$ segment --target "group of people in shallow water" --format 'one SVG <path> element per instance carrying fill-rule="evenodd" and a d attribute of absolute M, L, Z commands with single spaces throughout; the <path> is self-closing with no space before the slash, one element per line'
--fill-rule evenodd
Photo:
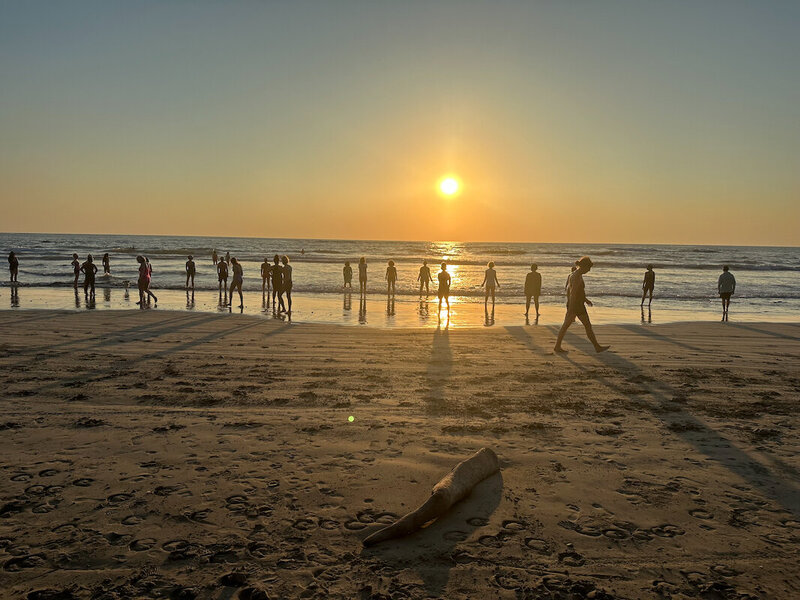
<path fill-rule="evenodd" d="M 591 270 L 593 263 L 587 255 L 575 262 L 565 286 L 567 312 L 556 341 L 555 351 L 562 352 L 561 344 L 566 331 L 576 319 L 582 322 L 589 338 L 599 353 L 609 348 L 600 344 L 595 337 L 586 308 L 593 305 L 586 296 L 583 275 Z M 288 256 L 275 254 L 271 262 L 266 257 L 260 268 L 262 283 L 262 298 L 267 308 L 272 300 L 273 309 L 280 313 L 292 311 L 292 267 Z M 243 272 L 241 263 L 227 251 L 222 259 L 214 249 L 212 259 L 218 276 L 220 297 L 226 304 L 232 300 L 234 291 L 239 292 L 239 307 L 243 308 Z M 94 298 L 96 276 L 99 271 L 91 254 L 81 263 L 78 254 L 73 254 L 74 286 L 77 292 L 80 275 L 84 276 L 83 289 L 87 298 Z M 138 305 L 145 307 L 152 299 L 155 304 L 158 300 L 151 288 L 153 267 L 146 256 L 140 255 L 135 258 L 139 264 L 137 284 L 139 295 Z M 525 280 L 524 291 L 526 300 L 525 313 L 527 318 L 532 301 L 538 319 L 542 280 L 537 264 L 532 264 Z M 722 320 L 727 322 L 731 296 L 735 293 L 736 281 L 726 264 L 718 280 L 718 293 L 722 301 L 723 313 Z M 444 303 L 448 311 L 452 279 L 445 261 L 437 275 L 438 285 L 437 291 L 439 311 Z M 500 286 L 494 262 L 489 262 L 481 285 L 485 292 L 485 307 L 490 300 L 494 309 L 496 291 Z M 654 265 L 648 265 L 643 279 L 641 306 L 648 300 L 648 307 L 652 302 L 655 285 Z M 420 294 L 430 294 L 430 283 L 436 282 L 425 259 L 416 279 Z M 389 259 L 385 274 L 388 295 L 395 295 L 398 273 L 394 261 Z M 197 271 L 193 256 L 189 255 L 185 265 L 186 289 L 194 290 L 194 280 Z M 363 256 L 358 263 L 358 280 L 360 294 L 365 295 L 367 291 L 367 260 Z M 19 270 L 19 259 L 13 250 L 8 257 L 11 284 L 16 284 Z M 344 289 L 352 289 L 354 271 L 348 260 L 343 267 Z M 101 260 L 104 276 L 111 276 L 110 255 L 105 253 Z M 228 287 L 229 274 L 232 281 Z"/>

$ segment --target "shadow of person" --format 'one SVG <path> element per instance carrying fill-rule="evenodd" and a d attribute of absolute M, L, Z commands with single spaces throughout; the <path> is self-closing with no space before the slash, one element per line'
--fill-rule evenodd
<path fill-rule="evenodd" d="M 458 550 L 457 546 L 469 539 L 478 528 L 488 525 L 491 516 L 500 504 L 503 488 L 502 474 L 498 472 L 476 485 L 468 497 L 455 505 L 444 515 L 418 531 L 406 537 L 389 540 L 363 550 L 360 556 L 376 558 L 398 571 L 410 568 L 420 576 L 426 591 L 431 597 L 442 597 L 449 581 L 450 571 L 453 566 L 476 560 L 465 550 Z M 364 530 L 363 538 L 375 532 L 379 527 Z M 474 547 L 473 542 L 463 546 Z"/>

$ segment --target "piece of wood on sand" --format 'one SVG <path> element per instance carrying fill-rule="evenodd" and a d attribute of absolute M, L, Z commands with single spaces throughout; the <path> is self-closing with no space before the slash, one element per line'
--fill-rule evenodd
<path fill-rule="evenodd" d="M 410 534 L 443 515 L 455 504 L 469 495 L 475 486 L 499 470 L 499 460 L 495 452 L 487 448 L 482 448 L 471 457 L 459 463 L 455 468 L 436 484 L 429 499 L 420 507 L 404 516 L 394 523 L 372 534 L 363 540 L 364 546 L 370 546 L 392 538 L 402 537 Z"/>

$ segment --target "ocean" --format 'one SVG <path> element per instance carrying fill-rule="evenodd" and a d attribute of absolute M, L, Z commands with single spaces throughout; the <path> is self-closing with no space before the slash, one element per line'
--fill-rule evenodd
<path fill-rule="evenodd" d="M 596 305 L 590 312 L 595 322 L 659 322 L 714 319 L 720 308 L 715 286 L 724 263 L 736 277 L 737 286 L 731 310 L 731 320 L 800 321 L 800 248 L 785 247 L 429 242 L 114 235 L 0 234 L 0 250 L 17 252 L 20 262 L 18 294 L 4 290 L 1 308 L 136 308 L 132 300 L 125 298 L 125 282 L 129 282 L 134 296 L 137 273 L 136 254 L 148 255 L 153 267 L 153 290 L 163 297 L 158 307 L 216 311 L 229 309 L 218 301 L 216 273 L 210 257 L 215 248 L 221 257 L 228 251 L 243 264 L 246 313 L 262 314 L 260 263 L 276 254 L 289 255 L 293 269 L 294 321 L 316 321 L 380 326 L 427 325 L 436 309 L 434 287 L 429 298 L 421 298 L 416 280 L 421 262 L 427 259 L 435 280 L 439 262 L 446 261 L 452 277 L 452 303 L 465 320 L 452 324 L 459 326 L 488 324 L 489 315 L 483 312 L 484 291 L 480 288 L 487 262 L 494 260 L 500 285 L 493 324 L 518 322 L 524 306 L 523 283 L 532 263 L 536 263 L 543 280 L 541 302 L 549 323 L 563 319 L 564 284 L 574 260 L 588 254 L 596 265 L 586 277 L 587 295 Z M 75 251 L 82 260 L 91 252 L 99 268 L 103 252 L 111 256 L 111 276 L 97 278 L 97 299 L 90 307 L 72 288 L 71 254 Z M 354 267 L 357 288 L 357 262 L 362 255 L 368 261 L 368 294 L 363 303 L 342 292 L 342 268 L 346 260 Z M 654 264 L 657 279 L 651 315 L 640 310 L 642 278 L 646 264 Z M 194 254 L 197 270 L 194 300 L 184 293 L 184 265 L 188 254 Z M 388 260 L 394 260 L 399 276 L 395 300 L 386 300 L 385 272 Z"/>

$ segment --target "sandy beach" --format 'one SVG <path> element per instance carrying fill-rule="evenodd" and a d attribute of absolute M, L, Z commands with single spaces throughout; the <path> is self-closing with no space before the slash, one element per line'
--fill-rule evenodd
<path fill-rule="evenodd" d="M 800 539 L 800 470 L 797 405 L 800 395 L 800 325 L 768 323 L 690 323 L 598 326 L 597 335 L 613 351 L 595 355 L 578 324 L 566 336 L 564 357 L 551 354 L 556 325 L 450 329 L 384 329 L 281 322 L 247 316 L 153 310 L 80 312 L 0 311 L 0 477 L 0 595 L 10 598 L 656 598 L 783 599 L 800 596 L 797 550 Z M 441 476 L 481 447 L 492 448 L 501 459 L 501 473 L 484 481 L 446 516 L 407 538 L 364 549 L 360 540 L 423 502 Z"/>

